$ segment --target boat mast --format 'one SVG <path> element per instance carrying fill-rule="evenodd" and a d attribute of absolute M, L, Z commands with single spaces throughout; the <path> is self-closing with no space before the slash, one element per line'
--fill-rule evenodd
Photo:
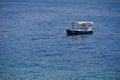
<path fill-rule="evenodd" d="M 72 22 L 72 30 L 74 27 L 74 19 Z"/>

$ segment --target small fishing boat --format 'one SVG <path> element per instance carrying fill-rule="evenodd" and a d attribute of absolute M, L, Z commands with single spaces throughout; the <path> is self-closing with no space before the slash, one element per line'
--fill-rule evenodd
<path fill-rule="evenodd" d="M 72 28 L 68 29 L 66 29 L 67 36 L 68 35 L 81 35 L 92 34 L 93 33 L 91 25 L 93 24 L 93 22 L 89 22 L 85 21 L 83 22 L 74 21 L 70 22 L 72 23 Z M 75 28 L 75 25 L 80 25 L 79 27 L 77 26 Z"/>

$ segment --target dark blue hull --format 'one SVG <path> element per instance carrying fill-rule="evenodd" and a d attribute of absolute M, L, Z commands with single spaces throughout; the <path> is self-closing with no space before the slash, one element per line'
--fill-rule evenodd
<path fill-rule="evenodd" d="M 92 34 L 94 32 L 92 31 L 82 31 L 74 30 L 66 29 L 67 35 L 83 35 Z"/>

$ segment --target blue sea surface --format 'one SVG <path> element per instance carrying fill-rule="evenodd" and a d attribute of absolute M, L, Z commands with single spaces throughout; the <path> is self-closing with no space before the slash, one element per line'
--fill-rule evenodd
<path fill-rule="evenodd" d="M 120 0 L 0 0 L 0 80 L 120 80 Z M 93 30 L 93 35 L 89 35 L 67 36 L 64 30 L 71 27 L 70 20 L 83 21 L 94 21 Z"/>

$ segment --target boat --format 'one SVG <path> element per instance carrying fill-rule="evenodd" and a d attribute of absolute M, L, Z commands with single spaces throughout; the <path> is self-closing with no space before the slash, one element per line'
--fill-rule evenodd
<path fill-rule="evenodd" d="M 93 33 L 92 28 L 92 26 L 93 22 L 84 21 L 78 22 L 80 21 L 72 21 L 71 24 L 72 24 L 72 28 L 66 29 L 67 36 L 68 35 L 83 35 L 92 34 Z M 80 25 L 79 28 L 77 25 Z M 74 26 L 76 25 L 77 27 Z"/>

